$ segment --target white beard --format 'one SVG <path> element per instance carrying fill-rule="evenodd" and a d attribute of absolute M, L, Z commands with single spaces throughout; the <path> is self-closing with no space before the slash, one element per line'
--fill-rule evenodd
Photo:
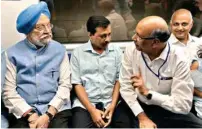
<path fill-rule="evenodd" d="M 43 47 L 44 46 L 50 42 L 51 40 L 51 38 L 46 38 L 48 39 L 38 40 L 35 39 L 34 42 L 35 45 Z"/>
<path fill-rule="evenodd" d="M 36 33 L 32 33 L 28 36 L 30 37 L 30 41 L 34 44 L 38 46 L 39 46 L 43 47 L 44 46 L 50 42 L 52 38 L 52 33 L 43 35 L 39 38 L 38 35 L 34 34 Z"/>
<path fill-rule="evenodd" d="M 36 45 L 42 47 L 46 45 L 46 44 L 43 43 L 39 41 L 33 43 Z"/>

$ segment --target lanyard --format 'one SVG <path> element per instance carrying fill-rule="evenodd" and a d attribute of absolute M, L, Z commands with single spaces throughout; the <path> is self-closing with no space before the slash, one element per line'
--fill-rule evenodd
<path fill-rule="evenodd" d="M 158 78 L 161 80 L 170 80 L 173 78 L 171 77 L 164 77 L 160 76 L 160 70 L 165 63 L 167 62 L 170 51 L 170 44 L 168 43 L 167 42 L 168 46 L 168 50 L 166 58 L 162 65 L 160 66 L 158 70 L 158 74 L 155 73 L 148 65 L 142 52 L 141 51 L 141 55 L 145 64 L 150 71 Z"/>

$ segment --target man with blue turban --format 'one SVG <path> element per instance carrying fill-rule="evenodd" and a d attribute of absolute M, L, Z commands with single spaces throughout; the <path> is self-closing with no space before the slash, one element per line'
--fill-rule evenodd
<path fill-rule="evenodd" d="M 25 39 L 19 42 L 10 48 L 5 52 L 5 56 L 7 71 L 5 77 L 5 81 L 3 89 L 2 97 L 6 107 L 9 109 L 9 113 L 13 114 L 15 118 L 9 125 L 14 128 L 48 128 L 46 127 L 55 128 L 68 128 L 68 119 L 71 115 L 70 108 L 71 110 L 70 97 L 70 91 L 72 87 L 70 83 L 70 71 L 69 62 L 65 47 L 56 41 L 52 40 L 52 32 L 51 30 L 52 26 L 50 22 L 50 13 L 47 6 L 46 2 L 42 2 L 30 6 L 24 10 L 20 13 L 17 19 L 17 31 L 26 35 Z"/>

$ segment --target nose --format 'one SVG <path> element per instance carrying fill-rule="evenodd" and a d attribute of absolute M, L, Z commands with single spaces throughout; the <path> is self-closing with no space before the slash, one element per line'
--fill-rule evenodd
<path fill-rule="evenodd" d="M 46 33 L 50 33 L 51 31 L 51 27 L 45 26 L 44 27 L 44 32 Z"/>
<path fill-rule="evenodd" d="M 132 41 L 133 39 L 136 43 L 138 36 L 137 38 L 137 34 L 135 34 L 132 36 Z"/>
<path fill-rule="evenodd" d="M 107 35 L 105 41 L 110 42 L 111 38 L 111 35 Z"/>
<path fill-rule="evenodd" d="M 184 27 L 180 24 L 178 27 L 179 30 L 182 30 L 183 28 Z"/>

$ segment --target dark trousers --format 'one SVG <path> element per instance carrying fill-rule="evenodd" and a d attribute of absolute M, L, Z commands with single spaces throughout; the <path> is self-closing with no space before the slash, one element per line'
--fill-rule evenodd
<path fill-rule="evenodd" d="M 202 121 L 198 118 L 192 113 L 186 114 L 187 115 L 173 113 L 158 106 L 151 105 L 147 105 L 140 102 L 139 102 L 145 113 L 157 126 L 159 128 L 202 128 Z M 132 125 L 131 127 L 139 127 L 139 122 L 137 118 L 138 117 L 135 117 L 133 113 L 129 114 L 128 111 L 126 111 L 130 117 L 131 118 L 133 118 Z M 128 106 L 123 100 L 119 105 Z M 129 108 L 128 110 L 130 110 Z M 122 111 L 123 113 L 123 110 Z M 126 118 L 125 119 L 126 121 Z M 128 120 L 129 122 L 129 119 Z"/>
<path fill-rule="evenodd" d="M 98 127 L 94 124 L 89 112 L 87 110 L 80 107 L 76 107 L 72 109 L 72 127 L 75 128 L 96 128 Z M 113 114 L 111 123 L 108 128 L 127 128 L 131 127 L 132 123 L 129 121 L 127 120 L 131 120 L 130 115 L 128 115 L 125 111 L 129 111 L 129 114 L 133 113 L 129 110 L 128 109 L 128 107 L 124 105 L 119 105 L 119 103 L 115 109 L 114 114 Z"/>
<path fill-rule="evenodd" d="M 56 114 L 54 118 L 50 121 L 48 128 L 67 128 L 72 125 L 69 124 L 71 124 L 70 119 L 71 121 L 71 110 L 66 110 L 62 111 Z M 12 115 L 12 119 L 10 116 L 9 128 L 29 128 L 29 125 L 28 121 L 23 118 L 17 119 L 13 116 Z"/>

